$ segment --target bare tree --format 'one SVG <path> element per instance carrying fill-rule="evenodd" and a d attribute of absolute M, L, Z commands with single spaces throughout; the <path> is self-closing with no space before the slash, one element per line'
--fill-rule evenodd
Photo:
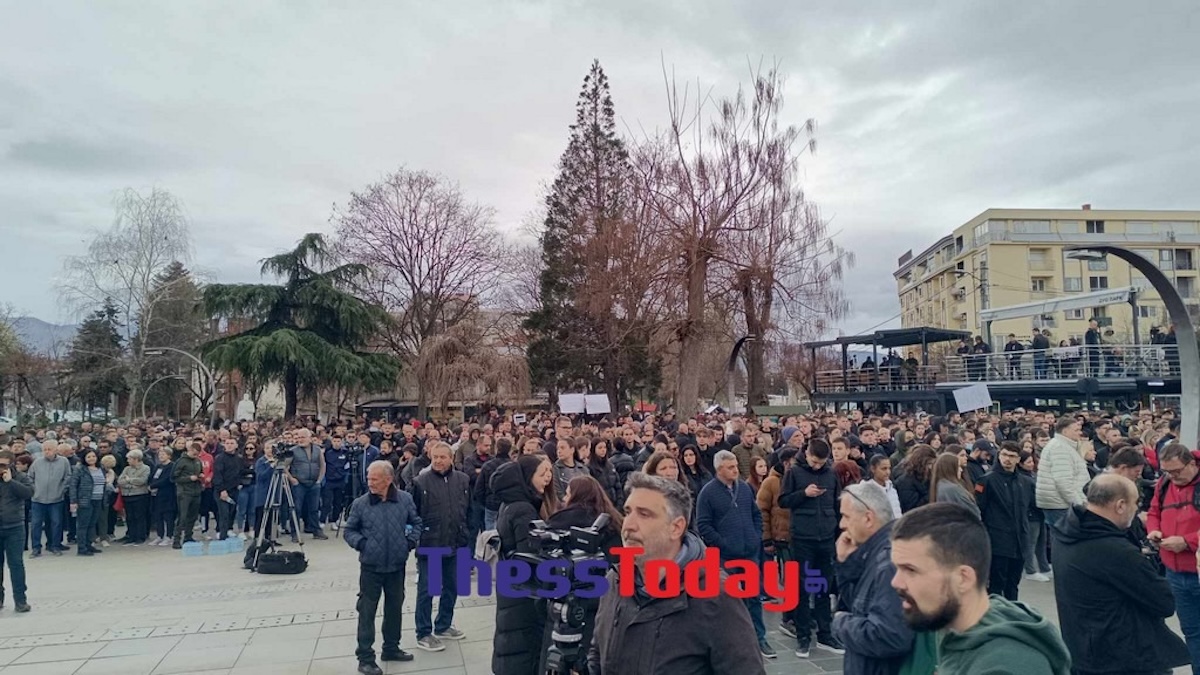
<path fill-rule="evenodd" d="M 476 315 L 427 340 L 415 364 L 414 374 L 426 387 L 432 403 L 436 404 L 442 419 L 445 419 L 451 399 L 479 398 L 491 404 L 524 405 L 530 394 L 529 370 L 524 355 L 510 351 L 498 343 L 483 321 Z"/>
<path fill-rule="evenodd" d="M 385 308 L 394 317 L 394 326 L 381 337 L 387 349 L 405 363 L 416 363 L 427 341 L 459 324 L 479 308 L 494 302 L 503 286 L 507 249 L 503 238 L 491 225 L 492 209 L 468 201 L 456 184 L 431 173 L 401 169 L 360 193 L 352 193 L 347 206 L 335 209 L 333 219 L 337 226 L 339 256 L 347 261 L 365 264 L 370 271 L 357 290 L 366 299 Z M 418 377 L 419 416 L 424 416 L 426 399 L 425 382 Z"/>
<path fill-rule="evenodd" d="M 677 85 L 664 69 L 670 125 L 665 135 L 645 143 L 635 162 L 665 243 L 679 255 L 677 281 L 685 310 L 675 329 L 680 345 L 679 371 L 675 405 L 683 416 L 695 413 L 699 402 L 699 373 L 692 365 L 698 363 L 704 339 L 703 326 L 710 293 L 710 273 L 714 260 L 729 244 L 733 233 L 758 230 L 762 225 L 744 214 L 761 193 L 779 184 L 796 158 L 793 148 L 801 132 L 794 127 L 780 127 L 781 81 L 776 70 L 752 72 L 753 86 L 749 94 L 741 89 L 733 96 L 715 103 L 705 94 Z"/>
<path fill-rule="evenodd" d="M 826 333 L 830 323 L 845 316 L 848 306 L 841 285 L 844 268 L 852 262 L 852 256 L 835 245 L 816 207 L 805 200 L 790 171 L 748 201 L 748 208 L 739 212 L 735 219 L 748 221 L 746 226 L 731 233 L 729 245 L 715 255 L 717 274 L 723 289 L 728 289 L 736 299 L 746 334 L 757 337 L 744 345 L 747 368 L 747 403 L 752 406 L 768 404 L 766 373 L 768 346 L 771 342 L 800 335 L 816 337 Z"/>
<path fill-rule="evenodd" d="M 131 419 L 140 394 L 141 376 L 145 358 L 138 332 L 138 322 L 148 325 L 154 321 L 156 308 L 160 302 L 169 301 L 171 294 L 155 281 L 173 262 L 190 262 L 192 249 L 189 226 L 182 204 L 168 191 L 156 188 L 145 194 L 127 188 L 115 198 L 116 220 L 109 230 L 96 233 L 84 254 L 67 257 L 59 289 L 65 304 L 81 316 L 110 300 L 122 317 L 123 342 L 128 348 L 130 397 L 127 415 Z"/>

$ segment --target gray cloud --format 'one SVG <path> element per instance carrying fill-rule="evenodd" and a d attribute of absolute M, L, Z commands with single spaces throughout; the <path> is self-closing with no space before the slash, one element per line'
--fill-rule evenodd
<path fill-rule="evenodd" d="M 401 165 L 441 172 L 460 181 L 469 196 L 496 207 L 498 224 L 513 231 L 537 204 L 565 143 L 576 94 L 592 58 L 600 58 L 611 80 L 618 113 L 634 133 L 664 125 L 663 64 L 683 82 L 728 94 L 760 58 L 779 59 L 788 78 L 786 118 L 795 125 L 812 116 L 820 122 L 819 153 L 803 161 L 805 188 L 859 259 L 846 281 L 855 309 L 842 325 L 850 333 L 886 322 L 898 312 L 891 272 L 904 249 L 919 250 L 988 207 L 1074 207 L 1196 208 L 1192 186 L 1200 170 L 1200 133 L 1189 113 L 1200 104 L 1199 59 L 1191 32 L 1200 6 L 1177 0 L 1139 6 L 1072 1 L 1018 6 L 971 3 L 785 2 L 531 0 L 509 3 L 474 1 L 445 4 L 358 3 L 350 10 L 314 3 L 204 4 L 185 11 L 151 4 L 134 9 L 77 2 L 67 23 L 58 10 L 27 3 L 0 30 L 0 221 L 7 249 L 26 262 L 0 269 L 3 298 L 53 321 L 61 318 L 40 270 L 111 220 L 110 196 L 123 186 L 168 188 L 186 202 L 196 241 L 196 266 L 227 280 L 256 280 L 258 259 L 293 244 L 306 231 L 327 230 L 331 204 Z"/>

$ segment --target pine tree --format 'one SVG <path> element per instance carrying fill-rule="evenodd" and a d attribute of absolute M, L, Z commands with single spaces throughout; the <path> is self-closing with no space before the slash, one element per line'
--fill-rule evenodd
<path fill-rule="evenodd" d="M 540 280 L 541 307 L 526 318 L 525 327 L 533 336 L 527 353 L 534 386 L 549 390 L 553 399 L 564 388 L 576 387 L 598 389 L 607 393 L 615 410 L 627 390 L 628 361 L 620 356 L 628 344 L 615 304 L 616 284 L 624 273 L 620 252 L 640 243 L 621 240 L 621 233 L 632 212 L 633 174 L 625 144 L 617 134 L 615 114 L 608 81 L 598 61 L 594 62 L 583 84 L 576 108 L 576 121 L 570 128 L 569 143 L 559 162 L 559 172 L 546 199 L 547 213 L 541 238 L 543 269 Z"/>
<path fill-rule="evenodd" d="M 201 308 L 201 292 L 190 271 L 179 261 L 170 264 L 154 278 L 151 289 L 152 301 L 146 305 L 153 312 L 139 317 L 135 343 L 142 349 L 164 346 L 193 352 L 202 344 L 208 333 L 208 321 Z M 170 352 L 146 362 L 140 375 L 139 391 L 144 392 L 148 410 L 161 411 L 173 415 L 181 395 L 192 387 L 189 374 L 193 367 L 192 361 L 183 356 Z M 202 397 L 208 396 L 208 383 L 202 383 L 196 393 Z"/>
<path fill-rule="evenodd" d="M 73 382 L 79 393 L 79 397 L 88 411 L 100 406 L 108 408 L 111 397 L 125 391 L 123 355 L 124 351 L 120 334 L 119 312 L 111 299 L 106 299 L 105 305 L 91 315 L 80 325 L 67 357 L 67 362 Z"/>
<path fill-rule="evenodd" d="M 254 380 L 281 382 L 285 395 L 285 418 L 295 417 L 301 390 L 313 391 L 326 385 L 362 386 L 367 392 L 393 388 L 400 367 L 393 357 L 368 350 L 371 340 L 388 325 L 388 316 L 381 307 L 367 303 L 344 289 L 366 272 L 364 265 L 348 264 L 327 268 L 334 260 L 321 234 L 306 234 L 295 249 L 263 260 L 261 274 L 283 277 L 283 285 L 257 284 L 209 285 L 203 291 L 205 311 L 210 315 L 258 322 L 247 331 L 206 343 L 202 352 L 220 369 L 235 370 Z"/>

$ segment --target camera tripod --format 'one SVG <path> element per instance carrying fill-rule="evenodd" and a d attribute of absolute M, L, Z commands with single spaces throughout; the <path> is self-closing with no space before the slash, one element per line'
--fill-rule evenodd
<path fill-rule="evenodd" d="M 285 498 L 288 506 L 292 531 L 298 535 L 301 531 L 297 515 L 296 504 L 284 471 L 284 466 L 282 460 L 276 460 L 266 496 L 263 515 L 258 527 L 258 535 L 255 540 L 252 559 L 248 569 L 253 572 L 257 571 L 260 557 L 264 552 L 274 552 L 277 545 L 273 531 L 278 524 L 280 509 Z M 302 552 L 303 550 L 303 539 L 297 536 L 297 541 Z"/>
<path fill-rule="evenodd" d="M 348 520 L 353 502 L 364 493 L 363 482 L 362 451 L 358 450 L 356 455 L 352 450 L 350 457 L 350 477 L 348 494 L 344 494 L 342 508 L 336 525 L 337 531 L 335 536 L 341 537 L 345 524 Z"/>

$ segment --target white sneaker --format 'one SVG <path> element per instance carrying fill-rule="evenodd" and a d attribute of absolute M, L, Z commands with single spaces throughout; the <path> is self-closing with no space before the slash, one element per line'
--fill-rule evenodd
<path fill-rule="evenodd" d="M 227 536 L 233 538 L 237 537 L 239 533 L 232 529 L 231 529 L 227 531 Z"/>
<path fill-rule="evenodd" d="M 106 548 L 110 547 L 111 543 L 107 540 L 101 540 L 101 545 Z"/>
<path fill-rule="evenodd" d="M 336 532 L 337 530 L 338 532 L 340 528 L 338 523 L 334 522 L 333 524 L 332 522 L 332 530 Z"/>
<path fill-rule="evenodd" d="M 237 533 L 237 538 L 238 538 L 243 541 L 244 541 L 248 538 L 246 533 L 244 532 L 241 532 Z"/>
<path fill-rule="evenodd" d="M 158 544 L 158 546 L 163 547 L 168 547 L 172 545 L 172 540 L 166 538 L 161 540 Z"/>
<path fill-rule="evenodd" d="M 1025 578 L 1031 581 L 1042 582 L 1049 582 L 1050 578 L 1046 574 L 1038 573 L 1032 574 L 1026 574 Z"/>
<path fill-rule="evenodd" d="M 155 537 L 155 538 L 147 543 L 147 546 L 157 546 L 161 544 L 162 539 L 158 537 Z"/>

